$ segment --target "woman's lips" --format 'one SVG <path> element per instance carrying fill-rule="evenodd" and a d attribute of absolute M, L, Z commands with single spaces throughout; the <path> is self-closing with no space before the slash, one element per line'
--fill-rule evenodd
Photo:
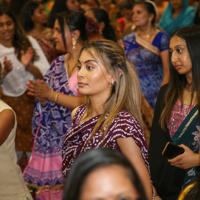
<path fill-rule="evenodd" d="M 78 86 L 81 87 L 83 87 L 88 84 L 82 82 L 78 82 Z"/>
<path fill-rule="evenodd" d="M 173 67 L 177 70 L 179 70 L 181 67 L 181 65 L 176 65 Z"/>

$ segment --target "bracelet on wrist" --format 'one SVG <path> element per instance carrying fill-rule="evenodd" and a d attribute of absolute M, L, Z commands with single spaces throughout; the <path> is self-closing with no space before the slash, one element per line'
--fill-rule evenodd
<path fill-rule="evenodd" d="M 55 96 L 55 101 L 54 102 L 56 103 L 58 99 L 59 93 L 57 90 L 57 94 Z"/>

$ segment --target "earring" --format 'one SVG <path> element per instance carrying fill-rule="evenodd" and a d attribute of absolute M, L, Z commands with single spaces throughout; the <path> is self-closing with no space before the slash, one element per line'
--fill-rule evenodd
<path fill-rule="evenodd" d="M 72 38 L 72 46 L 73 44 L 72 49 L 76 49 L 76 48 L 77 39 L 76 38 Z"/>
<path fill-rule="evenodd" d="M 114 81 L 113 80 L 109 83 L 109 87 L 112 87 L 110 86 L 114 85 Z"/>

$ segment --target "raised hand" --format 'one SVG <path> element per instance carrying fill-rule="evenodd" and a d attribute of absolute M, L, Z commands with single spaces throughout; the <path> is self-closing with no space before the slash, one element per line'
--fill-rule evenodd
<path fill-rule="evenodd" d="M 13 68 L 13 66 L 11 60 L 7 60 L 7 59 L 6 55 L 4 58 L 3 65 L 4 66 L 2 70 L 3 77 L 4 76 L 6 76 Z"/>
<path fill-rule="evenodd" d="M 28 67 L 31 62 L 32 58 L 33 58 L 34 52 L 32 48 L 33 47 L 29 47 L 25 53 L 22 49 L 21 54 L 21 61 L 26 68 Z"/>

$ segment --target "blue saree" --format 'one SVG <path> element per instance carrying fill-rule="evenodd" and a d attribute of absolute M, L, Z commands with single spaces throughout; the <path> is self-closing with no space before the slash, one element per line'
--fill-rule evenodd
<path fill-rule="evenodd" d="M 61 152 L 65 136 L 69 127 L 70 127 L 72 122 L 71 117 L 71 110 L 50 101 L 48 101 L 42 109 L 40 103 L 36 100 L 32 122 L 33 135 L 34 143 L 32 152 L 32 156 L 23 174 L 24 175 L 24 179 L 28 186 L 32 187 L 37 188 L 37 195 L 36 200 L 44 200 L 48 199 L 55 200 L 61 200 L 62 198 L 63 181 L 62 166 L 62 159 Z M 52 90 L 57 91 L 61 93 L 73 96 L 78 96 L 77 72 L 69 78 L 65 66 L 65 59 L 67 55 L 62 55 L 64 56 L 60 56 L 54 60 L 50 68 L 44 78 L 45 81 Z"/>
<path fill-rule="evenodd" d="M 144 96 L 152 108 L 154 109 L 157 96 L 163 79 L 163 68 L 162 61 L 160 56 L 160 52 L 167 50 L 169 47 L 169 42 L 170 38 L 169 38 L 168 34 L 165 33 L 160 31 L 157 34 L 152 42 L 153 43 L 150 43 L 141 38 L 138 34 L 134 33 L 132 33 L 124 37 L 123 40 L 124 47 L 127 59 L 132 63 L 133 63 L 138 73 L 141 90 Z"/>

